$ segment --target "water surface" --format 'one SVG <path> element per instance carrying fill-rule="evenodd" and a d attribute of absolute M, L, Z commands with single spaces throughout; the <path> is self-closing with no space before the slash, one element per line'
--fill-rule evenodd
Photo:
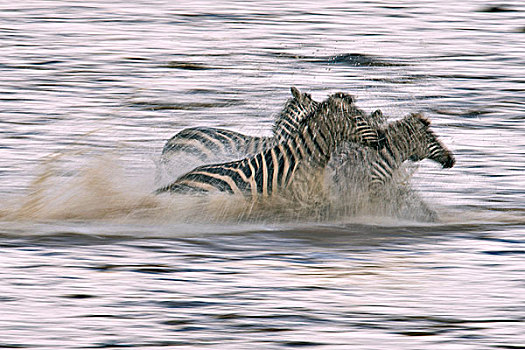
<path fill-rule="evenodd" d="M 315 2 L 228 2 L 114 1 L 110 3 L 92 0 L 75 3 L 63 1 L 38 1 L 1 4 L 0 39 L 0 257 L 0 348 L 72 349 L 89 348 L 281 349 L 288 348 L 341 349 L 523 349 L 525 220 L 524 33 L 524 7 L 519 0 L 496 5 L 487 1 Z M 337 90 L 355 94 L 358 106 L 369 112 L 378 108 L 394 119 L 419 110 L 431 119 L 433 129 L 456 155 L 456 167 L 444 170 L 427 160 L 410 166 L 410 182 L 419 197 L 441 216 L 438 224 L 418 221 L 415 206 L 403 215 L 340 215 L 323 221 L 293 207 L 284 213 L 272 206 L 248 215 L 240 203 L 220 196 L 209 201 L 152 197 L 156 162 L 165 141 L 182 128 L 201 125 L 227 128 L 255 135 L 270 135 L 273 120 L 289 96 L 290 85 L 311 93 L 318 102 Z"/>

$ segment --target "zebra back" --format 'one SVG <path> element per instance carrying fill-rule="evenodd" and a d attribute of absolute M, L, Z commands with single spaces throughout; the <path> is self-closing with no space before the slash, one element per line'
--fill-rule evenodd
<path fill-rule="evenodd" d="M 195 127 L 184 129 L 168 140 L 162 149 L 161 162 L 165 162 L 176 155 L 185 155 L 193 157 L 202 162 L 208 162 L 215 159 L 236 159 L 255 154 L 274 145 L 277 141 L 285 139 L 290 133 L 296 130 L 299 122 L 308 114 L 317 108 L 318 104 L 309 94 L 300 92 L 297 88 L 291 87 L 292 97 L 289 99 L 277 118 L 273 130 L 275 138 L 250 136 L 230 130 L 208 127 Z"/>
<path fill-rule="evenodd" d="M 319 104 L 313 100 L 309 94 L 301 93 L 297 88 L 291 87 L 292 97 L 289 99 L 277 118 L 274 128 L 274 137 L 261 137 L 251 136 L 229 130 L 209 127 L 196 127 L 184 129 L 169 139 L 164 146 L 161 155 L 159 164 L 156 173 L 156 183 L 161 183 L 166 179 L 172 180 L 176 174 L 181 174 L 201 164 L 222 162 L 242 158 L 253 155 L 273 146 L 280 140 L 287 138 L 290 132 L 296 130 L 299 122 Z"/>
<path fill-rule="evenodd" d="M 256 137 L 225 129 L 206 127 L 193 127 L 184 129 L 172 137 L 164 146 L 162 152 L 162 156 L 164 159 L 177 153 L 184 153 L 205 162 L 211 159 L 223 156 L 233 160 L 237 157 L 243 157 L 247 154 L 255 154 L 268 147 L 274 141 L 267 137 Z"/>

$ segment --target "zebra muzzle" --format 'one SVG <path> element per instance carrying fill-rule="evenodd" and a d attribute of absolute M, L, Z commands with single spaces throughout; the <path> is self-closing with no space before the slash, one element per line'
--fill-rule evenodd
<path fill-rule="evenodd" d="M 454 166 L 455 164 L 455 159 L 451 154 L 447 156 L 442 163 L 441 162 L 443 168 L 450 168 Z"/>

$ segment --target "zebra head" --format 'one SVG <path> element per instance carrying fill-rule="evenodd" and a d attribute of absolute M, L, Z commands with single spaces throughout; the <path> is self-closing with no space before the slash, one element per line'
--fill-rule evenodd
<path fill-rule="evenodd" d="M 401 122 L 406 124 L 409 135 L 406 135 L 406 141 L 408 142 L 410 156 L 407 158 L 413 161 L 419 161 L 427 158 L 441 164 L 443 168 L 449 168 L 453 167 L 455 163 L 455 159 L 452 152 L 443 145 L 435 134 L 430 129 L 430 120 L 418 113 L 414 113 L 402 119 Z"/>
<path fill-rule="evenodd" d="M 302 93 L 295 87 L 291 87 L 292 98 L 288 100 L 282 112 L 277 117 L 273 129 L 274 136 L 280 141 L 287 139 L 292 133 L 296 132 L 299 125 L 304 118 L 314 111 L 318 107 L 319 103 L 312 99 L 311 95 L 307 93 Z"/>
<path fill-rule="evenodd" d="M 343 132 L 340 136 L 342 141 L 348 141 L 355 142 L 378 149 L 381 149 L 384 145 L 384 136 L 382 132 L 379 128 L 379 119 L 372 121 L 373 118 L 367 116 L 365 112 L 356 107 L 354 103 L 355 99 L 352 95 L 342 92 L 338 92 L 331 95 L 323 103 L 319 109 L 324 109 L 324 113 L 330 116 L 334 124 L 332 128 L 335 130 L 342 130 Z"/>

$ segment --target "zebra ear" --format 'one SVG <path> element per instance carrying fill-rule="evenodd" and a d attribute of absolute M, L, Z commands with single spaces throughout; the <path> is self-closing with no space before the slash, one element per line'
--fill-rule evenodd
<path fill-rule="evenodd" d="M 429 119 L 425 117 L 420 113 L 413 113 L 412 116 L 419 119 L 425 126 L 429 126 L 431 123 Z"/>
<path fill-rule="evenodd" d="M 387 117 L 383 115 L 382 111 L 379 109 L 378 109 L 371 113 L 370 117 L 372 121 L 375 125 L 385 124 L 387 121 Z"/>
<path fill-rule="evenodd" d="M 329 109 L 329 103 L 333 102 L 330 100 L 326 100 L 322 102 L 318 105 L 317 113 L 324 113 L 322 114 L 328 113 Z"/>
<path fill-rule="evenodd" d="M 341 98 L 343 98 L 346 102 L 350 104 L 354 104 L 355 102 L 355 97 L 353 95 L 346 93 L 341 93 Z"/>
<path fill-rule="evenodd" d="M 292 94 L 294 98 L 300 100 L 301 98 L 301 94 L 299 90 L 295 87 L 292 86 L 291 89 L 290 88 Z"/>

